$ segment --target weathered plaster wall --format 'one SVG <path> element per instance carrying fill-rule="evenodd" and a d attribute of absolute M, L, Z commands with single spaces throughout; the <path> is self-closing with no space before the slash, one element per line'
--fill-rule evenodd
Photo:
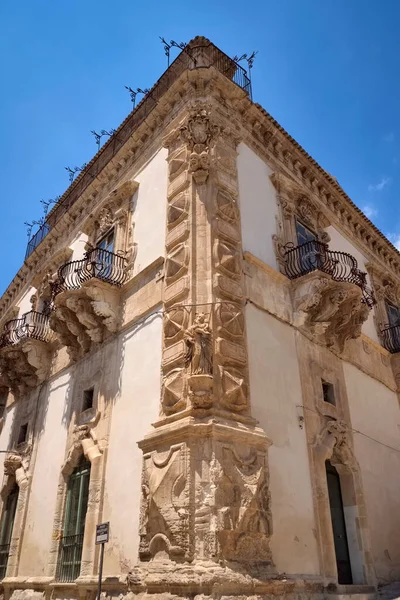
<path fill-rule="evenodd" d="M 332 251 L 337 251 L 346 252 L 352 255 L 358 261 L 358 268 L 365 272 L 367 272 L 365 264 L 369 262 L 358 249 L 356 246 L 355 246 L 336 229 L 332 226 L 327 228 L 327 231 L 331 237 L 331 241 L 329 245 Z M 373 315 L 374 317 L 374 310 L 371 310 L 368 318 L 362 327 L 362 332 L 369 337 L 378 343 L 380 343 L 374 322 Z M 370 288 L 372 287 L 368 272 L 367 275 L 367 283 Z"/>
<path fill-rule="evenodd" d="M 85 233 L 79 233 L 69 245 L 69 248 L 74 252 L 70 260 L 72 261 L 81 260 L 85 253 L 85 245 L 87 241 L 88 237 Z"/>
<path fill-rule="evenodd" d="M 29 287 L 27 291 L 21 298 L 17 303 L 16 305 L 19 309 L 18 318 L 22 317 L 23 314 L 32 310 L 30 299 L 35 292 L 37 290 L 33 287 Z"/>
<path fill-rule="evenodd" d="M 8 450 L 10 447 L 11 436 L 13 423 L 14 419 L 16 406 L 16 402 L 13 402 L 11 405 L 7 406 L 4 412 L 3 417 L 4 424 L 0 436 L 0 450 Z M 3 485 L 5 481 L 4 472 L 4 461 L 5 455 L 2 451 L 0 454 L 0 469 L 2 484 Z M 0 501 L 1 504 L 1 498 Z"/>
<path fill-rule="evenodd" d="M 400 534 L 400 481 L 398 475 L 400 471 L 400 413 L 397 395 L 383 385 L 349 364 L 344 362 L 344 368 L 352 425 L 354 432 L 354 445 L 356 457 L 360 465 L 363 482 L 373 557 L 378 580 L 382 582 L 400 578 L 400 547 L 398 542 Z"/>
<path fill-rule="evenodd" d="M 162 318 L 160 314 L 154 314 L 146 319 L 146 324 L 138 324 L 123 334 L 119 341 L 123 348 L 123 359 L 121 377 L 121 390 L 113 408 L 106 472 L 106 481 L 103 520 L 110 521 L 111 539 L 106 548 L 105 563 L 105 573 L 113 574 L 128 571 L 136 561 L 138 556 L 140 497 L 140 486 L 142 462 L 142 453 L 137 444 L 151 429 L 151 424 L 158 418 L 160 397 L 161 332 Z"/>
<path fill-rule="evenodd" d="M 165 246 L 165 234 L 167 183 L 167 149 L 161 148 L 138 174 L 131 174 L 140 185 L 133 199 L 134 241 L 137 245 L 137 253 L 134 270 L 134 274 L 139 272 L 160 256 L 164 256 Z"/>
<path fill-rule="evenodd" d="M 276 192 L 268 176 L 274 171 L 245 144 L 239 143 L 237 163 L 239 186 L 239 198 L 241 217 L 243 251 L 248 251 L 272 267 L 277 268 L 272 236 L 276 233 L 276 216 L 278 211 L 276 199 Z"/>
<path fill-rule="evenodd" d="M 269 450 L 270 486 L 272 502 L 273 532 L 271 543 L 273 558 L 278 571 L 293 574 L 319 574 L 319 563 L 314 532 L 314 517 L 309 464 L 306 442 L 305 431 L 299 427 L 298 415 L 302 414 L 297 407 L 303 404 L 294 335 L 293 329 L 264 312 L 248 304 L 246 308 L 246 319 L 250 372 L 250 386 L 252 413 L 273 442 Z"/>
<path fill-rule="evenodd" d="M 48 556 L 51 544 L 55 510 L 56 495 L 60 472 L 64 459 L 67 427 L 68 423 L 65 418 L 66 401 L 69 390 L 69 384 L 70 378 L 67 372 L 51 381 L 47 389 L 43 389 L 35 425 L 38 438 L 37 454 L 34 469 L 30 494 L 19 569 L 20 574 L 26 576 L 34 576 L 46 575 Z"/>

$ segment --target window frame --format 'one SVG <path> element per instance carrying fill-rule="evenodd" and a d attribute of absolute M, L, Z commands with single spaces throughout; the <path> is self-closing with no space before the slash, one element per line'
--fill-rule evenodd
<path fill-rule="evenodd" d="M 81 568 L 83 544 L 90 488 L 91 463 L 82 455 L 79 462 L 68 478 L 65 502 L 64 518 L 63 523 L 63 533 L 59 547 L 56 580 L 62 582 L 73 582 L 79 577 Z"/>
<path fill-rule="evenodd" d="M 0 524 L 0 580 L 2 580 L 6 575 L 10 546 L 14 527 L 19 495 L 19 487 L 16 481 L 8 494 L 4 504 Z"/>

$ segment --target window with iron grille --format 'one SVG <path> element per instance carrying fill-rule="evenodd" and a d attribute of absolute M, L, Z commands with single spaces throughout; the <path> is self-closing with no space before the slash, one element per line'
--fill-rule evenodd
<path fill-rule="evenodd" d="M 8 388 L 0 388 L 0 418 L 2 418 L 4 414 L 8 397 Z"/>
<path fill-rule="evenodd" d="M 83 391 L 83 393 L 82 412 L 83 412 L 92 408 L 93 408 L 94 390 L 93 386 L 92 388 Z"/>
<path fill-rule="evenodd" d="M 16 483 L 8 495 L 4 507 L 0 525 L 0 581 L 4 578 L 6 574 L 10 546 L 18 498 L 19 489 Z"/>
<path fill-rule="evenodd" d="M 90 474 L 90 462 L 83 457 L 70 476 L 68 483 L 66 502 L 63 535 L 60 541 L 59 556 L 57 570 L 57 580 L 64 582 L 74 581 L 80 575 L 83 542 L 85 523 L 88 501 Z"/>

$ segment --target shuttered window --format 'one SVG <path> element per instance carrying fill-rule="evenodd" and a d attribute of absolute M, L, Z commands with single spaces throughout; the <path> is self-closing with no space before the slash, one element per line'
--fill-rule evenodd
<path fill-rule="evenodd" d="M 83 542 L 85 523 L 88 501 L 90 474 L 90 462 L 82 458 L 80 463 L 69 477 L 66 501 L 63 537 L 61 538 L 57 574 L 58 581 L 73 581 L 79 576 L 81 564 Z"/>
<path fill-rule="evenodd" d="M 0 525 L 0 579 L 4 578 L 6 574 L 9 552 L 17 505 L 18 499 L 19 489 L 16 483 L 8 495 L 4 507 Z"/>

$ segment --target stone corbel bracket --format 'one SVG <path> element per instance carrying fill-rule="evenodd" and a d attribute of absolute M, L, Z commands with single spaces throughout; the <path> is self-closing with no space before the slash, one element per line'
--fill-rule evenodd
<path fill-rule="evenodd" d="M 315 271 L 292 282 L 293 324 L 316 342 L 321 343 L 342 352 L 346 341 L 357 338 L 361 335 L 361 328 L 369 314 L 369 308 L 362 300 L 362 290 L 353 284 L 333 281 L 330 276 L 320 271 Z"/>
<path fill-rule="evenodd" d="M 14 345 L 5 347 L 0 350 L 0 370 L 6 384 L 16 396 L 22 395 L 27 393 L 45 380 L 50 368 L 52 351 L 51 347 L 48 343 L 34 339 L 21 340 L 21 341 Z"/>
<path fill-rule="evenodd" d="M 314 445 L 315 451 L 326 460 L 331 460 L 332 464 L 337 464 L 345 466 L 349 468 L 353 471 L 357 470 L 358 464 L 353 452 L 349 439 L 348 426 L 345 421 L 339 420 L 330 420 L 325 423 L 322 429 L 321 433 L 317 435 Z"/>
<path fill-rule="evenodd" d="M 72 442 L 62 469 L 63 476 L 69 476 L 75 467 L 82 453 L 91 463 L 96 459 L 100 457 L 102 453 L 96 434 L 92 426 L 87 424 L 85 425 L 77 425 L 74 429 Z"/>
<path fill-rule="evenodd" d="M 119 306 L 120 292 L 118 288 L 99 280 L 93 279 L 83 283 L 81 289 L 64 291 L 55 297 L 55 310 L 50 321 L 51 328 L 57 333 L 62 344 L 66 345 L 73 360 L 89 351 L 93 343 L 101 343 L 107 333 L 113 334 L 117 331 L 120 320 L 120 310 Z"/>
<path fill-rule="evenodd" d="M 26 486 L 29 480 L 29 476 L 28 471 L 32 448 L 29 444 L 23 451 L 19 452 L 15 450 L 11 450 L 6 456 L 4 462 L 4 474 L 6 478 L 5 482 L 0 493 L 3 503 L 6 498 L 14 481 L 15 481 L 20 488 Z"/>

